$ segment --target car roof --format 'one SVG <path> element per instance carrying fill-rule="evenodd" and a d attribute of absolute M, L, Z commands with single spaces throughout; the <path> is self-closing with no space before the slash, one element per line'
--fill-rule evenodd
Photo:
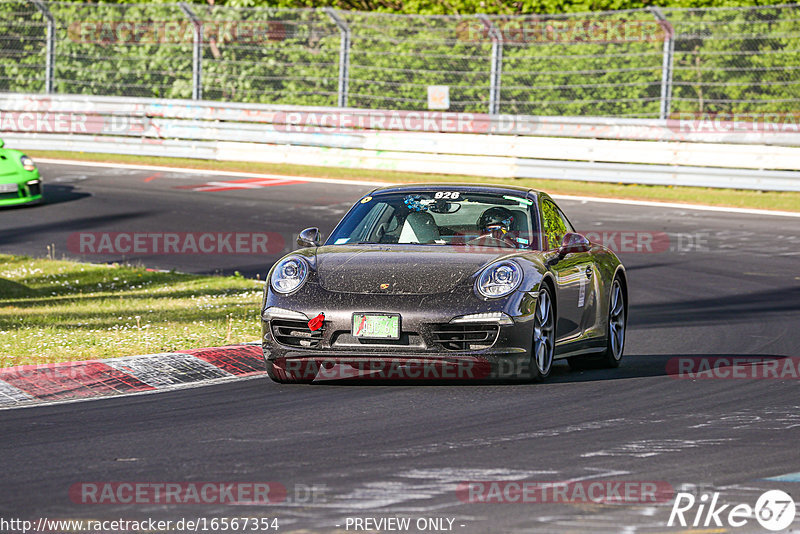
<path fill-rule="evenodd" d="M 417 183 L 392 186 L 387 186 L 375 189 L 369 194 L 374 195 L 388 193 L 393 193 L 438 191 L 442 190 L 481 193 L 493 193 L 497 194 L 510 193 L 530 193 L 537 197 L 541 192 L 530 188 L 512 185 L 487 184 L 439 183 Z"/>

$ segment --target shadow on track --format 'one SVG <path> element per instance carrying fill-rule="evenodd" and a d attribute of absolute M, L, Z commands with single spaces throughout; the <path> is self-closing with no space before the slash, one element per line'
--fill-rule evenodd
<path fill-rule="evenodd" d="M 68 185 L 45 185 L 42 200 L 35 203 L 24 204 L 3 208 L 4 211 L 24 210 L 31 209 L 41 208 L 48 205 L 54 205 L 86 198 L 92 196 L 88 193 L 76 192 L 74 186 Z"/>
<path fill-rule="evenodd" d="M 71 185 L 57 184 L 59 185 L 45 185 L 43 197 L 43 205 L 51 205 L 74 201 L 89 197 L 92 195 L 89 193 L 75 191 L 75 187 Z"/>
<path fill-rule="evenodd" d="M 106 224 L 135 219 L 140 219 L 148 217 L 151 213 L 144 211 L 92 217 L 79 218 L 60 223 L 59 231 L 67 231 L 92 230 Z M 23 242 L 29 241 L 32 234 L 37 233 L 41 233 L 45 234 L 53 231 L 53 222 L 36 224 L 7 229 L 0 231 L 0 243 L 7 245 L 18 241 Z"/>

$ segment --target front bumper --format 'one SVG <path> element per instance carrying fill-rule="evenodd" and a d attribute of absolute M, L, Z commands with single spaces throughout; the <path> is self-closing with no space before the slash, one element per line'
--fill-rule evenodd
<path fill-rule="evenodd" d="M 33 172 L 25 172 L 25 176 L 20 179 L 20 181 L 12 180 L 7 176 L 0 178 L 0 206 L 11 206 L 37 202 L 42 200 L 42 182 L 37 171 Z"/>
<path fill-rule="evenodd" d="M 425 295 L 335 293 L 322 288 L 317 284 L 309 283 L 297 294 L 285 297 L 269 293 L 265 308 L 289 310 L 303 314 L 304 318 L 262 316 L 262 338 L 265 358 L 272 369 L 288 378 L 305 380 L 363 378 L 451 379 L 456 378 L 471 379 L 517 377 L 528 369 L 533 332 L 533 314 L 536 295 L 519 291 L 504 299 L 484 300 L 475 295 L 471 286 L 460 286 L 448 293 Z M 351 332 L 352 313 L 397 314 L 401 315 L 399 340 L 365 340 L 354 337 Z M 500 312 L 511 318 L 511 325 L 496 319 L 477 319 L 471 323 L 451 324 L 454 318 L 473 314 Z M 321 331 L 312 333 L 305 323 L 320 313 L 326 314 Z"/>

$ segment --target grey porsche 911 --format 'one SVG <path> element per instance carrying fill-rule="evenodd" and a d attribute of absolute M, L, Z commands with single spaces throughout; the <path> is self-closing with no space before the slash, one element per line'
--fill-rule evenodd
<path fill-rule="evenodd" d="M 626 270 L 613 252 L 579 234 L 548 194 L 520 187 L 441 184 L 395 186 L 376 189 L 356 202 L 323 243 L 318 228 L 302 230 L 297 242 L 302 248 L 280 259 L 269 272 L 261 310 L 263 350 L 269 376 L 277 382 L 308 382 L 370 378 L 389 379 L 509 379 L 542 380 L 549 376 L 555 359 L 566 358 L 571 368 L 581 367 L 589 361 L 616 368 L 623 354 L 628 304 Z"/>

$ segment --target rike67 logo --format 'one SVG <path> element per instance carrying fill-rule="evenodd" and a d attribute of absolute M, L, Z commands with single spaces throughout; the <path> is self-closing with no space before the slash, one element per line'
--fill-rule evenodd
<path fill-rule="evenodd" d="M 796 512 L 795 502 L 790 495 L 780 490 L 769 490 L 762 494 L 757 500 L 754 507 L 746 503 L 734 504 L 719 504 L 719 492 L 710 493 L 704 493 L 697 497 L 691 493 L 680 492 L 676 495 L 667 525 L 686 527 L 720 527 L 727 526 L 737 528 L 752 525 L 751 520 L 755 519 L 761 527 L 770 531 L 781 531 L 787 529 L 793 522 Z"/>

